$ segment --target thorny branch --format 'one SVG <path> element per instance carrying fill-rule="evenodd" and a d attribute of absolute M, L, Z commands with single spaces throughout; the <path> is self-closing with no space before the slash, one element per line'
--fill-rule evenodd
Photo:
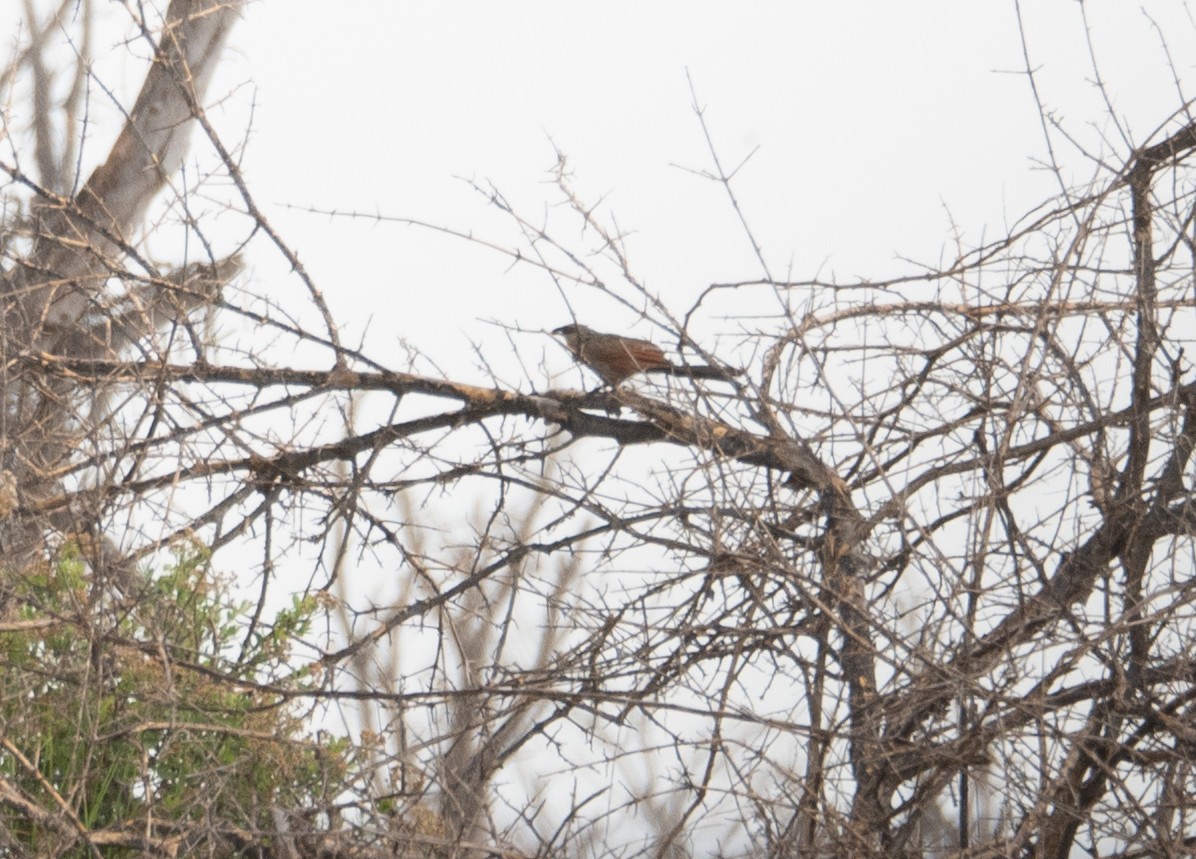
<path fill-rule="evenodd" d="M 0 634 L 87 641 L 87 657 L 58 679 L 100 699 L 134 675 L 149 676 L 175 707 L 185 690 L 218 688 L 254 718 L 336 706 L 359 751 L 342 784 L 231 812 L 215 788 L 174 820 L 148 802 L 138 826 L 89 824 L 80 810 L 91 786 L 63 789 L 9 732 L 0 807 L 44 837 L 100 856 L 110 846 L 168 855 L 403 855 L 613 855 L 638 837 L 644 854 L 700 853 L 711 832 L 753 855 L 1066 855 L 1082 843 L 1174 856 L 1191 846 L 1193 690 L 1191 544 L 1196 385 L 1185 349 L 1196 324 L 1191 269 L 1196 203 L 1190 189 L 1196 125 L 1134 150 L 1090 188 L 1070 189 L 982 248 L 964 248 L 938 270 L 850 284 L 776 281 L 694 96 L 714 168 L 697 172 L 728 192 L 763 274 L 707 288 L 689 309 L 674 310 L 637 279 L 621 233 L 571 187 L 562 155 L 556 169 L 562 204 L 549 219 L 523 216 L 494 188 L 485 198 L 513 224 L 515 245 L 433 224 L 551 282 L 569 308 L 577 291 L 599 296 L 684 352 L 761 356 L 732 394 L 687 379 L 584 391 L 453 378 L 346 346 L 317 284 L 300 270 L 310 317 L 237 280 L 257 241 L 295 263 L 203 111 L 205 85 L 241 4 L 174 0 L 164 16 L 146 82 L 113 149 L 73 197 L 69 172 L 36 124 L 38 179 L 6 163 L 10 194 L 26 204 L 4 237 L 0 526 L 7 569 Z M 139 249 L 147 213 L 174 176 L 196 123 L 232 185 L 250 236 L 222 254 L 156 266 Z M 148 632 L 183 593 L 162 601 L 166 549 L 198 542 L 253 586 L 257 601 L 235 654 Z M 282 593 L 321 606 L 331 624 L 285 670 L 254 648 L 275 643 L 267 609 Z M 224 741 L 267 741 L 273 730 L 185 718 L 131 720 L 106 740 L 220 733 Z M 719 311 L 766 293 L 785 309 L 772 319 L 737 319 L 735 344 L 705 338 Z M 75 546 L 88 572 L 68 605 L 29 595 L 53 570 L 69 572 L 61 545 Z M 213 342 L 198 329 L 202 314 L 250 328 L 250 346 Z M 54 27 L 43 24 L 22 60 L 37 80 Z M 147 798 L 163 787 L 148 744 L 139 774 Z M 31 683 L 1 705 L 26 707 L 46 691 Z M 515 778 L 550 761 L 550 787 Z M 541 332 L 511 332 L 511 343 L 543 344 Z M 286 747 L 328 752 L 320 743 L 292 737 Z M 180 226 L 213 248 L 197 222 Z M 214 785 L 227 760 L 203 770 Z M 598 251 L 571 245 L 577 229 Z"/>

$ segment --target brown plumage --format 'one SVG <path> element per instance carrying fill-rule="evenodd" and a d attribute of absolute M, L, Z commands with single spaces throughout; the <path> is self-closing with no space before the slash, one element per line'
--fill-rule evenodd
<path fill-rule="evenodd" d="M 729 381 L 743 371 L 707 366 L 693 366 L 673 364 L 658 346 L 650 341 L 618 335 L 601 333 L 582 325 L 570 324 L 555 329 L 553 333 L 562 336 L 567 347 L 577 360 L 596 372 L 608 385 L 617 385 L 636 373 L 660 373 L 681 377 Z"/>

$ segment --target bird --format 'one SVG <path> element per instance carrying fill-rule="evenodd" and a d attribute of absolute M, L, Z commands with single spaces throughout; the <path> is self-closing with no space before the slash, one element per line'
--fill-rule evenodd
<path fill-rule="evenodd" d="M 676 365 L 668 359 L 660 347 L 650 341 L 613 334 L 601 333 L 581 324 L 568 324 L 554 330 L 553 334 L 560 335 L 576 360 L 593 370 L 607 385 L 616 386 L 637 373 L 660 373 L 686 378 L 726 381 L 733 381 L 733 377 L 742 374 L 741 370 L 702 365 Z"/>

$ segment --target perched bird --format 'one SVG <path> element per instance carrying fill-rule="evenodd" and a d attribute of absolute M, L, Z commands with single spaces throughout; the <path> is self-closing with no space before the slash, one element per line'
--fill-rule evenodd
<path fill-rule="evenodd" d="M 609 385 L 615 386 L 637 373 L 661 373 L 684 378 L 730 381 L 743 371 L 709 366 L 695 366 L 675 364 L 668 359 L 660 347 L 646 340 L 599 332 L 582 325 L 570 324 L 555 329 L 553 333 L 561 336 L 576 360 L 593 370 Z"/>

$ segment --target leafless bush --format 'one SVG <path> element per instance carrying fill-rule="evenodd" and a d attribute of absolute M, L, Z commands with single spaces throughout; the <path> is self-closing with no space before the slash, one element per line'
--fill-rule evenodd
<path fill-rule="evenodd" d="M 263 215 L 203 111 L 205 85 L 241 3 L 173 0 L 160 21 L 132 21 L 136 38 L 154 41 L 157 59 L 110 155 L 82 184 L 75 181 L 75 119 L 87 56 L 61 103 L 39 102 L 33 127 L 8 131 L 31 155 L 4 159 L 2 450 L 0 493 L 8 651 L 46 654 L 45 630 L 73 629 L 43 666 L 50 684 L 7 693 L 0 787 L 11 856 L 47 847 L 81 854 L 433 856 L 702 855 L 1189 855 L 1192 850 L 1192 452 L 1196 437 L 1196 391 L 1186 347 L 1194 329 L 1192 174 L 1196 127 L 1184 111 L 1131 151 L 1104 154 L 1099 178 L 1030 213 L 997 242 L 959 251 L 941 270 L 864 283 L 784 282 L 768 275 L 712 287 L 684 311 L 666 306 L 638 281 L 619 234 L 558 175 L 564 221 L 525 218 L 494 188 L 478 187 L 522 238 L 490 249 L 556 280 L 566 301 L 583 294 L 631 307 L 694 363 L 748 364 L 737 383 L 686 380 L 533 394 L 412 371 L 344 345 L 316 287 Z M 205 710 L 122 727 L 120 736 L 235 738 L 289 784 L 234 791 L 216 750 L 192 763 L 205 789 L 165 814 L 166 781 L 148 752 L 118 804 L 136 819 L 90 822 L 96 768 L 74 782 L 48 768 L 28 699 L 78 688 L 97 701 L 140 677 Z M 246 246 L 214 247 L 198 219 L 174 224 L 202 254 L 162 264 L 146 259 L 139 242 L 165 189 L 169 212 L 189 211 L 171 179 L 194 131 L 237 190 Z M 91 5 L 63 3 L 53 22 L 30 20 L 28 44 L 2 81 L 34 93 L 64 19 L 87 31 Z M 286 256 L 307 299 L 302 309 L 238 282 L 241 255 L 261 245 Z M 257 593 L 247 612 L 225 614 L 206 552 Z M 204 596 L 190 629 L 236 620 L 235 635 L 189 637 L 187 620 L 169 608 L 188 587 Z M 731 309 L 767 293 L 782 310 L 770 322 L 734 318 Z M 246 344 L 211 337 L 210 318 L 254 330 Z M 691 334 L 722 313 L 733 316 L 718 347 Z M 319 740 L 338 723 L 357 751 Z M 712 147 L 711 179 L 734 190 Z"/>

